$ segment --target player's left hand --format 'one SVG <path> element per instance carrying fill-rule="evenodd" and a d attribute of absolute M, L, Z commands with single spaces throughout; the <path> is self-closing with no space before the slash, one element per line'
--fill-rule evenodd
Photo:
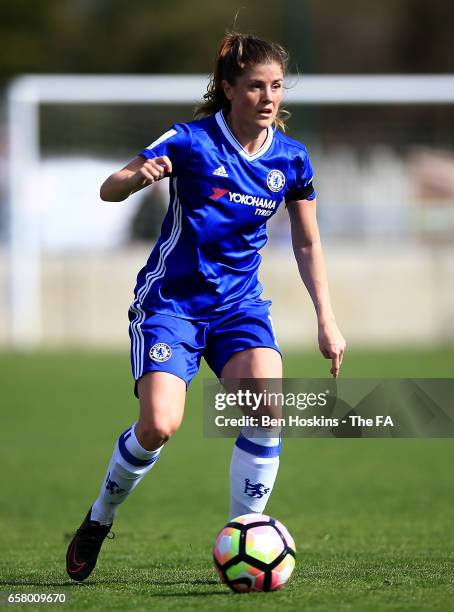
<path fill-rule="evenodd" d="M 339 371 L 346 348 L 346 342 L 334 320 L 332 322 L 326 323 L 319 322 L 318 329 L 318 339 L 320 351 L 326 359 L 331 359 L 332 362 L 330 372 L 334 378 L 338 378 Z"/>

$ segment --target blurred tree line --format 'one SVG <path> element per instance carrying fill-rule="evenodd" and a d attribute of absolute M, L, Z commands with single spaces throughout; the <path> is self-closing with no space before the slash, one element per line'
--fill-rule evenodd
<path fill-rule="evenodd" d="M 346 0 L 339 4 L 330 0 L 241 0 L 238 4 L 221 0 L 175 0 L 168 2 L 147 0 L 0 0 L 0 34 L 2 45 L 0 57 L 0 91 L 16 75 L 26 73 L 110 73 L 114 74 L 193 73 L 211 73 L 215 50 L 226 30 L 233 28 L 277 41 L 289 48 L 291 58 L 290 71 L 303 73 L 454 73 L 452 25 L 454 21 L 454 3 L 443 0 Z M 41 109 L 41 145 L 44 152 L 56 155 L 96 154 L 127 160 L 174 122 L 189 120 L 188 108 L 176 105 L 151 110 L 145 105 L 113 106 L 44 105 Z M 359 149 L 377 144 L 393 142 L 401 147 L 421 140 L 453 146 L 452 131 L 445 128 L 454 121 L 454 107 L 397 107 L 382 109 L 379 123 L 374 108 L 344 108 L 341 115 L 337 107 L 305 107 L 294 108 L 288 132 L 310 144 L 326 145 L 338 143 Z M 161 206 L 148 206 L 155 193 L 149 189 L 131 229 L 133 237 L 147 240 L 156 235 L 164 210 Z M 0 129 L 2 111 L 0 103 Z"/>
<path fill-rule="evenodd" d="M 164 73 L 210 72 L 214 51 L 226 28 L 232 28 L 238 11 L 237 25 L 238 29 L 274 39 L 289 47 L 294 61 L 300 71 L 327 73 L 407 72 L 411 73 L 454 72 L 454 59 L 452 29 L 454 21 L 454 3 L 443 0 L 348 0 L 338 3 L 328 0 L 243 0 L 239 3 L 204 0 L 174 0 L 170 3 L 150 0 L 0 0 L 0 35 L 2 43 L 0 58 L 0 78 L 2 82 L 19 73 Z"/>

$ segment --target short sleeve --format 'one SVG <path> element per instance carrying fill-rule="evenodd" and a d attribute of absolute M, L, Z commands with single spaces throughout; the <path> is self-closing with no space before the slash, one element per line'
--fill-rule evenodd
<path fill-rule="evenodd" d="M 294 200 L 312 200 L 316 198 L 316 192 L 314 188 L 313 176 L 314 174 L 312 166 L 306 148 L 294 159 L 294 169 L 295 167 L 294 181 L 290 184 L 285 196 L 285 201 L 287 202 Z"/>
<path fill-rule="evenodd" d="M 172 176 L 177 176 L 184 167 L 187 162 L 191 148 L 192 141 L 190 128 L 185 124 L 175 124 L 167 131 L 137 155 L 150 159 L 155 157 L 166 156 L 171 160 L 173 169 Z"/>

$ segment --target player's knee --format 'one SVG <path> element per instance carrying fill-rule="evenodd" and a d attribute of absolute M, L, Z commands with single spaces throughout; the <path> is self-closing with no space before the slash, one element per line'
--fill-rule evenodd
<path fill-rule="evenodd" d="M 159 447 L 170 439 L 178 429 L 180 423 L 169 419 L 164 420 L 154 419 L 150 419 L 145 421 L 139 421 L 136 431 L 139 441 L 143 447 L 149 450 L 152 450 Z"/>

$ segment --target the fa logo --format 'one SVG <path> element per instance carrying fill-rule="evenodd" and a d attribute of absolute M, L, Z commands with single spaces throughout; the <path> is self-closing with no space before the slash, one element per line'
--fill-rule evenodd
<path fill-rule="evenodd" d="M 282 190 L 285 185 L 286 180 L 284 174 L 280 170 L 274 169 L 269 172 L 266 179 L 267 185 L 270 190 L 274 192 L 278 192 Z"/>
<path fill-rule="evenodd" d="M 270 491 L 270 488 L 259 482 L 259 483 L 255 484 L 251 484 L 249 479 L 247 477 L 245 480 L 245 488 L 244 493 L 251 497 L 261 498 Z"/>
<path fill-rule="evenodd" d="M 172 355 L 172 351 L 169 345 L 165 343 L 160 342 L 152 346 L 149 353 L 150 358 L 155 361 L 160 362 L 164 362 L 168 360 Z"/>

